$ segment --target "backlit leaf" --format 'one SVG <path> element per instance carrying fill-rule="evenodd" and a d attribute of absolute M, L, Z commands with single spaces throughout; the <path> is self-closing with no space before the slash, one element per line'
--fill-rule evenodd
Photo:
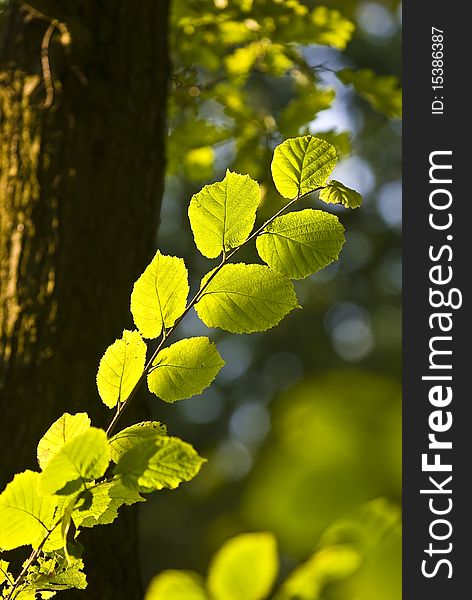
<path fill-rule="evenodd" d="M 210 385 L 221 368 L 225 364 L 218 352 L 215 345 L 206 337 L 195 337 L 181 340 L 160 351 L 153 363 L 154 367 L 148 376 L 148 384 L 150 391 L 166 402 L 172 402 L 190 397 L 200 393 Z"/>
<path fill-rule="evenodd" d="M 362 202 L 362 196 L 356 191 L 335 180 L 328 181 L 327 187 L 320 191 L 320 199 L 327 203 L 337 204 L 341 204 L 348 208 L 358 208 Z"/>
<path fill-rule="evenodd" d="M 248 333 L 266 330 L 278 324 L 285 315 L 298 306 L 293 284 L 286 278 L 274 272 L 264 265 L 238 263 L 225 265 L 213 276 L 213 272 L 206 275 L 202 282 L 202 287 L 209 282 L 195 308 L 199 316 L 208 327 L 216 327 L 235 333 Z"/>
<path fill-rule="evenodd" d="M 46 497 L 39 494 L 38 485 L 41 474 L 27 470 L 15 476 L 0 496 L 0 549 L 8 550 L 25 545 L 31 545 L 36 549 L 48 533 L 52 529 L 61 515 L 58 509 L 61 500 L 53 496 Z"/>
<path fill-rule="evenodd" d="M 124 505 L 131 505 L 137 502 L 143 502 L 144 498 L 136 491 L 124 486 L 120 478 L 113 478 L 112 480 L 101 483 L 89 490 L 82 492 L 81 496 L 72 515 L 76 527 L 92 527 L 96 525 L 112 523 L 118 515 L 118 509 Z"/>
<path fill-rule="evenodd" d="M 85 574 L 83 571 L 84 565 L 82 559 L 71 559 L 67 557 L 61 552 L 54 552 L 56 553 L 44 556 L 40 555 L 34 565 L 29 568 L 26 580 L 27 584 L 22 589 L 22 591 L 16 598 L 23 600 L 27 600 L 31 592 L 31 600 L 38 598 L 45 599 L 54 596 L 56 591 L 66 590 L 71 588 L 84 589 L 88 586 Z"/>
<path fill-rule="evenodd" d="M 0 586 L 4 582 L 6 581 L 13 582 L 14 578 L 8 571 L 9 563 L 3 560 L 0 560 Z"/>
<path fill-rule="evenodd" d="M 335 90 L 331 88 L 329 89 L 319 89 L 310 82 L 304 86 L 299 86 L 298 95 L 292 99 L 281 113 L 278 123 L 280 131 L 284 136 L 296 136 L 301 128 L 314 119 L 317 113 L 330 107 L 335 97 Z"/>
<path fill-rule="evenodd" d="M 241 78 L 241 83 L 246 79 L 254 64 L 264 53 L 266 49 L 266 45 L 260 41 L 257 41 L 236 49 L 233 53 L 229 54 L 225 59 L 225 66 L 230 76 L 239 77 Z"/>
<path fill-rule="evenodd" d="M 345 240 L 344 235 L 344 229 L 337 217 L 321 210 L 307 209 L 290 213 L 277 218 L 266 227 L 262 235 L 258 236 L 256 243 L 258 254 L 271 268 L 293 279 L 301 279 L 322 269 L 338 258 L 340 252 Z"/>
<path fill-rule="evenodd" d="M 97 377 L 97 386 L 101 399 L 109 408 L 113 408 L 118 402 L 124 402 L 140 378 L 144 370 L 147 347 L 140 334 L 136 331 L 124 330 L 122 338 L 117 340 L 111 345 L 107 349 L 100 362 Z"/>
<path fill-rule="evenodd" d="M 329 131 L 317 132 L 317 136 L 325 140 L 331 144 L 335 147 L 338 158 L 344 158 L 350 155 L 352 151 L 352 142 L 350 133 L 345 131 L 341 132 L 334 130 L 327 130 Z"/>
<path fill-rule="evenodd" d="M 164 436 L 167 432 L 166 426 L 156 421 L 145 421 L 133 425 L 122 430 L 110 438 L 109 442 L 111 454 L 111 460 L 117 462 L 122 454 L 133 447 L 147 439 L 153 440 L 158 436 Z"/>
<path fill-rule="evenodd" d="M 322 139 L 308 135 L 302 137 L 290 138 L 275 148 L 272 164 L 272 174 L 275 185 L 280 194 L 286 198 L 295 198 L 315 190 L 324 184 L 331 174 L 337 161 L 336 149 L 330 144 Z"/>
<path fill-rule="evenodd" d="M 329 45 L 338 49 L 344 49 L 352 37 L 355 29 L 355 25 L 347 19 L 337 10 L 332 10 L 322 6 L 316 6 L 311 13 L 308 26 L 312 32 L 312 43 Z"/>
<path fill-rule="evenodd" d="M 240 263 L 224 265 L 218 273 L 213 276 L 213 272 L 207 274 L 202 280 L 201 288 L 210 280 L 195 308 L 201 320 L 209 327 L 215 327 L 236 333 L 252 333 L 256 331 L 264 331 L 276 325 L 293 309 L 299 307 L 292 283 L 284 277 L 274 272 L 264 265 L 248 265 Z"/>
<path fill-rule="evenodd" d="M 351 39 L 355 29 L 355 25 L 343 16 L 340 11 L 330 9 L 324 6 L 317 6 L 309 13 L 304 6 L 306 13 L 301 15 L 302 11 L 297 11 L 299 15 L 292 17 L 288 23 L 277 32 L 277 38 L 286 42 L 295 42 L 299 44 L 318 44 L 327 45 L 338 49 L 343 50 Z"/>
<path fill-rule="evenodd" d="M 147 440 L 133 447 L 121 456 L 115 468 L 115 474 L 119 476 L 126 487 L 142 492 L 148 492 L 165 488 L 175 489 L 181 482 L 191 480 L 199 471 L 205 460 L 200 457 L 191 445 L 175 437 L 159 437 L 154 440 Z"/>
<path fill-rule="evenodd" d="M 278 570 L 278 562 L 276 542 L 272 534 L 264 532 L 240 535 L 226 542 L 214 557 L 210 566 L 208 578 L 208 587 L 213 597 L 219 600 L 263 600 L 268 596 L 274 583 Z"/>
<path fill-rule="evenodd" d="M 192 197 L 189 208 L 189 214 L 190 222 L 197 247 L 203 255 L 209 258 L 215 258 L 222 253 L 238 246 L 247 239 L 254 225 L 257 208 L 261 197 L 259 185 L 247 175 L 241 175 L 227 171 L 225 178 L 221 181 L 203 187 L 203 189 Z"/>
<path fill-rule="evenodd" d="M 35 582 L 38 588 L 47 587 L 50 589 L 59 591 L 73 588 L 82 590 L 87 587 L 87 581 L 85 573 L 83 572 L 84 564 L 80 558 L 70 563 L 64 563 L 63 567 L 52 576 L 46 574 Z"/>
<path fill-rule="evenodd" d="M 214 158 L 214 149 L 210 146 L 202 146 L 190 150 L 185 156 L 183 160 L 183 166 L 186 177 L 194 181 L 204 181 L 209 179 L 213 176 Z"/>
<path fill-rule="evenodd" d="M 348 69 L 344 69 L 337 72 L 337 75 L 342 82 L 346 84 L 352 84 L 359 95 L 366 99 L 372 107 L 392 118 L 400 118 L 402 115 L 402 92 L 398 78 L 394 76 L 382 76 L 375 74 L 373 70 L 367 69 L 356 70 Z"/>
<path fill-rule="evenodd" d="M 214 157 L 213 145 L 231 136 L 231 130 L 226 130 L 216 126 L 212 123 L 187 114 L 185 118 L 174 124 L 166 142 L 167 165 L 165 170 L 170 174 L 181 174 L 183 168 L 187 177 L 199 181 L 207 180 L 212 176 Z"/>
<path fill-rule="evenodd" d="M 38 445 L 37 452 L 37 457 L 40 468 L 44 469 L 49 461 L 55 456 L 64 444 L 90 428 L 90 419 L 86 413 L 78 413 L 74 415 L 65 412 L 60 418 L 55 421 L 41 439 Z"/>
<path fill-rule="evenodd" d="M 171 327 L 184 311 L 189 290 L 188 281 L 188 273 L 182 258 L 162 255 L 158 250 L 153 259 L 134 285 L 131 297 L 131 310 L 135 324 L 142 336 L 146 338 L 155 338 L 159 336 L 164 328 Z"/>
<path fill-rule="evenodd" d="M 189 571 L 165 570 L 151 580 L 145 596 L 143 600 L 210 600 L 204 588 L 203 579 L 199 574 Z"/>
<path fill-rule="evenodd" d="M 42 494 L 64 493 L 69 494 L 80 489 L 84 482 L 96 479 L 103 475 L 109 463 L 110 452 L 106 435 L 103 430 L 92 427 L 75 437 L 62 446 L 60 450 L 49 462 L 41 474 L 39 487 Z M 62 489 L 68 484 L 67 489 Z"/>
<path fill-rule="evenodd" d="M 317 552 L 306 562 L 297 567 L 284 582 L 276 596 L 276 600 L 319 600 L 323 594 L 323 587 L 335 581 L 344 579 L 352 575 L 359 567 L 361 563 L 360 554 L 353 548 L 347 545 L 322 548 Z"/>

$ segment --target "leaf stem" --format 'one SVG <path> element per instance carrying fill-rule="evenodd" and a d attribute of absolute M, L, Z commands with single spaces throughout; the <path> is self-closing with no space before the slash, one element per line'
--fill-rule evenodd
<path fill-rule="evenodd" d="M 39 555 L 43 547 L 53 530 L 55 529 L 62 519 L 62 517 L 51 530 L 48 530 L 48 532 L 39 545 L 31 554 L 20 573 L 15 580 L 12 588 L 8 596 L 7 595 L 7 600 L 11 600 L 15 597 L 13 595 L 22 583 L 30 567 Z"/>
<path fill-rule="evenodd" d="M 203 285 L 190 301 L 182 314 L 168 330 L 164 330 L 160 342 L 147 363 L 141 376 L 131 391 L 127 399 L 120 405 L 115 414 L 106 431 L 107 437 L 112 434 L 119 420 L 149 373 L 158 354 L 169 337 L 171 337 L 180 323 L 195 305 L 200 300 L 209 284 L 227 262 L 252 240 L 261 235 L 265 228 L 288 209 L 296 203 L 310 194 L 324 189 L 327 186 L 319 186 L 319 187 L 304 194 L 300 194 L 285 205 L 259 227 L 239 246 L 228 253 L 223 250 L 222 254 L 222 258 L 219 264 L 209 275 L 206 281 Z"/>
<path fill-rule="evenodd" d="M 47 530 L 47 533 L 35 550 L 33 550 L 18 576 L 13 583 L 13 586 L 5 600 L 14 600 L 14 594 L 18 589 L 22 583 L 29 569 L 33 563 L 38 557 L 42 550 L 46 542 L 54 530 L 60 525 L 63 520 L 65 515 L 63 514 L 56 522 L 52 528 Z M 100 483 L 95 483 L 87 490 L 92 490 L 100 485 Z M 79 494 L 75 500 L 75 506 L 80 498 L 81 494 Z M 83 480 L 83 484 L 86 489 L 86 482 Z"/>
<path fill-rule="evenodd" d="M 168 330 L 164 329 L 159 342 L 151 357 L 146 364 L 143 373 L 131 391 L 127 399 L 122 403 L 118 405 L 115 414 L 106 431 L 107 436 L 111 435 L 122 415 L 136 394 L 141 385 L 152 368 L 155 360 L 160 351 L 169 337 L 171 337 L 180 323 L 195 305 L 200 300 L 211 281 L 228 261 L 240 251 L 243 247 L 263 233 L 264 229 L 279 216 L 296 203 L 313 192 L 322 190 L 326 186 L 321 186 L 311 191 L 292 199 L 259 227 L 241 244 L 236 248 L 227 253 L 223 251 L 221 260 L 219 264 L 209 275 L 206 281 L 203 285 L 190 301 L 182 314 Z M 54 529 L 61 523 L 63 517 L 61 517 L 54 526 L 43 539 L 37 548 L 31 554 L 20 573 L 13 583 L 13 586 L 6 600 L 13 600 L 14 594 L 22 583 L 30 567 L 38 557 L 44 545 Z"/>

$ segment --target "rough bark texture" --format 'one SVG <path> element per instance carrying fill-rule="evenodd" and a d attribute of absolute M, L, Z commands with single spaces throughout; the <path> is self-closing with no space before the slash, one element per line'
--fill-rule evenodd
<path fill-rule="evenodd" d="M 96 368 L 106 346 L 120 336 L 124 326 L 130 326 L 129 297 L 133 283 L 153 253 L 164 171 L 163 145 L 168 71 L 166 37 L 168 0 L 77 0 L 68 3 L 61 0 L 32 1 L 28 6 L 14 1 L 3 18 L 0 52 L 0 293 L 0 475 L 2 488 L 16 472 L 35 467 L 35 444 L 51 423 L 64 412 L 88 411 L 95 426 L 106 426 L 112 415 L 98 399 L 95 382 Z M 89 587 L 84 596 L 101 600 L 141 598 L 136 546 L 135 517 L 128 509 L 116 525 L 93 529 L 84 539 Z M 64 593 L 63 598 L 75 597 L 74 593 Z"/>

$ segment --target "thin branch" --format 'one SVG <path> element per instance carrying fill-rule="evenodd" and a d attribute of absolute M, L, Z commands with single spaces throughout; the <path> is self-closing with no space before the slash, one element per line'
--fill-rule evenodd
<path fill-rule="evenodd" d="M 6 570 L 4 570 L 0 565 L 0 571 L 8 581 L 11 585 L 14 585 L 14 581 L 12 578 L 10 573 Z"/>
<path fill-rule="evenodd" d="M 44 545 L 54 529 L 58 526 L 62 519 L 62 517 L 51 530 L 50 529 L 39 545 L 31 554 L 20 573 L 16 579 L 10 592 L 6 600 L 11 600 L 15 597 L 13 595 L 22 583 L 24 578 L 28 571 L 30 567 L 39 555 Z"/>
<path fill-rule="evenodd" d="M 61 523 L 65 515 L 63 514 L 56 522 L 52 528 L 48 529 L 47 533 L 38 546 L 30 555 L 30 556 L 24 565 L 21 571 L 13 583 L 13 587 L 5 600 L 13 600 L 14 596 L 13 595 L 22 583 L 29 569 L 33 563 L 38 557 L 42 550 L 46 542 L 52 533 Z M 83 481 L 84 487 L 89 490 L 89 491 L 99 486 L 102 482 L 95 483 L 88 488 L 86 486 L 86 482 Z M 74 508 L 81 497 L 81 493 L 80 492 L 75 499 Z"/>
<path fill-rule="evenodd" d="M 313 192 L 319 191 L 326 186 L 321 186 L 305 194 L 300 194 L 295 198 L 291 200 L 258 228 L 239 246 L 228 253 L 223 250 L 221 262 L 211 273 L 205 283 L 190 301 L 182 314 L 168 331 L 164 331 L 160 342 L 147 363 L 141 376 L 133 388 L 125 402 L 120 405 L 106 431 L 107 436 L 111 435 L 123 413 L 129 405 L 141 385 L 153 367 L 153 363 L 165 342 L 174 332 L 180 323 L 204 294 L 209 284 L 227 262 L 241 250 L 245 246 L 263 232 L 266 227 L 293 205 Z"/>
<path fill-rule="evenodd" d="M 115 414 L 106 431 L 107 436 L 111 435 L 122 414 L 130 403 L 153 366 L 154 361 L 167 340 L 174 332 L 180 323 L 186 316 L 203 295 L 209 284 L 215 276 L 231 258 L 237 254 L 241 249 L 258 236 L 262 234 L 265 228 L 288 209 L 296 203 L 313 192 L 319 191 L 326 186 L 321 186 L 305 194 L 300 194 L 295 198 L 291 200 L 258 228 L 239 246 L 228 253 L 223 249 L 222 259 L 218 266 L 212 271 L 205 283 L 193 297 L 181 315 L 169 330 L 164 329 L 162 334 L 161 339 L 151 357 L 147 363 L 141 376 L 129 395 L 125 402 L 119 405 Z M 62 515 L 51 530 L 50 529 L 39 545 L 31 554 L 20 573 L 14 582 L 11 590 L 6 600 L 13 600 L 14 594 L 18 589 L 22 583 L 29 569 L 33 563 L 38 557 L 48 538 L 55 529 L 62 522 L 64 514 Z M 94 485 L 90 489 L 100 485 L 99 483 Z"/>
<path fill-rule="evenodd" d="M 42 20 L 51 23 L 55 19 L 39 11 L 28 3 L 22 2 L 21 4 L 22 8 L 32 16 L 40 20 Z"/>
<path fill-rule="evenodd" d="M 41 63 L 44 83 L 46 91 L 46 96 L 43 107 L 48 109 L 52 104 L 54 96 L 54 88 L 49 59 L 49 46 L 52 35 L 59 23 L 57 20 L 53 20 L 49 25 L 43 37 L 41 45 Z"/>
<path fill-rule="evenodd" d="M 41 65 L 44 83 L 46 91 L 46 96 L 43 107 L 48 108 L 52 105 L 54 94 L 54 87 L 50 63 L 49 56 L 49 49 L 52 36 L 56 28 L 60 31 L 61 35 L 64 36 L 69 33 L 66 25 L 55 18 L 50 17 L 36 9 L 28 3 L 21 3 L 22 8 L 33 17 L 39 20 L 47 22 L 49 24 L 42 39 L 41 46 Z"/>

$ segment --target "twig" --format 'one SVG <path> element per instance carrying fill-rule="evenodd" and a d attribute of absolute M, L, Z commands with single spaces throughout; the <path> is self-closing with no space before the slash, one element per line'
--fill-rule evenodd
<path fill-rule="evenodd" d="M 211 273 L 205 283 L 190 301 L 182 314 L 168 331 L 164 331 L 160 342 L 147 363 L 141 376 L 131 391 L 128 397 L 119 407 L 108 427 L 106 431 L 107 436 L 111 435 L 118 421 L 128 406 L 146 377 L 149 373 L 158 354 L 162 348 L 165 342 L 174 332 L 180 323 L 186 316 L 203 295 L 209 284 L 227 262 L 241 250 L 245 246 L 263 232 L 266 227 L 293 205 L 305 197 L 314 192 L 324 189 L 325 186 L 321 186 L 305 194 L 299 194 L 296 198 L 292 199 L 257 229 L 239 246 L 228 253 L 223 251 L 221 262 Z"/>
<path fill-rule="evenodd" d="M 14 581 L 11 576 L 11 574 L 6 570 L 4 570 L 0 565 L 0 574 L 1 572 L 7 581 L 12 585 L 14 585 Z"/>
<path fill-rule="evenodd" d="M 46 21 L 50 23 L 54 20 L 53 18 L 39 11 L 28 3 L 22 2 L 21 5 L 23 9 L 37 19 Z"/>
<path fill-rule="evenodd" d="M 62 519 L 62 517 L 51 530 L 48 530 L 48 532 L 39 545 L 31 554 L 20 573 L 16 579 L 10 592 L 6 600 L 12 600 L 14 596 L 13 595 L 22 583 L 25 576 L 33 562 L 37 559 L 43 547 L 53 530 L 55 529 Z"/>
<path fill-rule="evenodd" d="M 52 36 L 56 28 L 57 28 L 64 37 L 68 32 L 66 25 L 58 20 L 40 12 L 28 3 L 22 3 L 23 9 L 36 19 L 44 21 L 49 24 L 42 39 L 41 46 L 41 65 L 44 83 L 46 91 L 46 96 L 43 107 L 48 109 L 52 104 L 54 96 L 54 87 L 50 63 L 49 56 L 49 47 Z"/>
<path fill-rule="evenodd" d="M 209 284 L 226 263 L 251 241 L 263 233 L 265 228 L 289 208 L 302 199 L 312 193 L 324 189 L 325 186 L 321 186 L 305 194 L 300 194 L 295 198 L 291 200 L 253 232 L 242 244 L 228 253 L 223 249 L 221 262 L 211 273 L 205 283 L 189 302 L 184 311 L 171 328 L 164 330 L 159 343 L 146 365 L 140 378 L 133 388 L 128 397 L 118 408 L 106 431 L 107 436 L 111 435 L 119 419 L 130 403 L 153 366 L 155 359 L 167 340 L 174 332 L 180 323 L 204 294 Z M 48 532 L 39 545 L 31 554 L 20 573 L 13 583 L 13 586 L 6 600 L 13 600 L 14 594 L 18 589 L 22 583 L 30 567 L 38 557 L 44 545 L 51 534 L 63 519 L 63 514 L 53 527 Z M 95 487 L 101 484 L 96 484 L 91 488 Z"/>
<path fill-rule="evenodd" d="M 38 557 L 47 540 L 55 529 L 60 525 L 64 517 L 64 513 L 56 522 L 52 528 L 47 530 L 47 533 L 38 546 L 30 555 L 30 556 L 24 565 L 21 571 L 13 583 L 13 587 L 10 591 L 6 599 L 7 600 L 13 600 L 14 596 L 13 595 L 22 583 L 30 567 Z M 95 483 L 88 488 L 86 486 L 86 482 L 82 481 L 86 489 L 91 490 L 99 486 L 102 482 Z M 80 493 L 75 499 L 74 507 L 82 495 Z M 42 523 L 45 528 L 46 526 Z"/>
<path fill-rule="evenodd" d="M 59 23 L 56 19 L 50 22 L 50 23 L 43 37 L 41 45 L 41 63 L 44 83 L 46 91 L 46 96 L 43 107 L 48 109 L 52 104 L 54 96 L 54 87 L 51 72 L 49 57 L 49 46 L 52 35 Z"/>

